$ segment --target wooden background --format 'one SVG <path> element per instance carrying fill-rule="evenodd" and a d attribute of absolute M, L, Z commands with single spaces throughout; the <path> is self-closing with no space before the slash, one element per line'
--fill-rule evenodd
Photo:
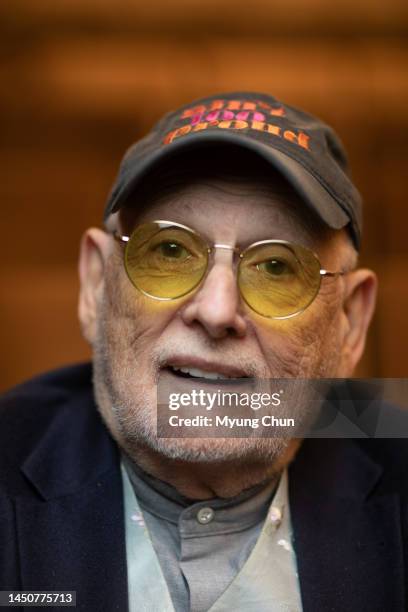
<path fill-rule="evenodd" d="M 174 0 L 128 1 L 86 0 L 14 0 L 0 6 L 2 28 L 0 77 L 1 133 L 0 166 L 1 220 L 1 324 L 0 389 L 6 388 L 37 372 L 89 357 L 89 349 L 81 338 L 76 316 L 77 284 L 76 262 L 79 239 L 85 227 L 100 224 L 105 200 L 124 149 L 134 140 L 143 135 L 162 113 L 202 95 L 234 89 L 263 90 L 321 116 L 337 129 L 349 150 L 355 181 L 365 197 L 365 243 L 362 262 L 378 270 L 381 286 L 378 309 L 359 376 L 407 376 L 408 252 L 408 118 L 407 43 L 408 5 L 405 0 L 345 0 L 341 2 L 322 0 L 270 0 L 232 1 Z"/>

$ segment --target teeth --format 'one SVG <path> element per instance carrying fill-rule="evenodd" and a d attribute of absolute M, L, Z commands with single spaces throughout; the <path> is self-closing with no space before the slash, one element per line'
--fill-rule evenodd
<path fill-rule="evenodd" d="M 194 368 L 182 367 L 170 366 L 175 371 L 180 371 L 193 377 L 197 377 L 214 380 L 226 378 L 230 377 L 221 374 L 217 372 L 212 372 L 204 371 L 198 368 Z"/>

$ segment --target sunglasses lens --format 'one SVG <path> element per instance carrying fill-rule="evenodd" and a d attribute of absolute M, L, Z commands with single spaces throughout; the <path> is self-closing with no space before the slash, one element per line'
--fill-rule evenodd
<path fill-rule="evenodd" d="M 175 226 L 163 227 L 157 223 L 148 223 L 137 228 L 130 238 L 126 246 L 125 261 L 127 274 L 132 282 L 140 291 L 149 296 L 161 299 L 175 299 L 188 293 L 198 285 L 202 279 L 206 270 L 208 255 L 206 247 L 199 237 L 185 229 Z"/>
<path fill-rule="evenodd" d="M 284 318 L 298 313 L 307 307 L 314 299 L 319 291 L 320 283 L 320 264 L 313 252 L 297 245 L 288 245 L 284 243 L 273 243 L 271 244 L 259 245 L 249 249 L 244 255 L 239 268 L 239 283 L 242 295 L 249 306 L 259 314 L 272 318 Z"/>

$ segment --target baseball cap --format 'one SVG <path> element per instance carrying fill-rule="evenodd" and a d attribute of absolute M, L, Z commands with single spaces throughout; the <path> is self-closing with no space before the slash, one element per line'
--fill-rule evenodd
<path fill-rule="evenodd" d="M 332 128 L 319 119 L 301 110 L 279 101 L 269 94 L 243 91 L 218 94 L 196 100 L 164 115 L 145 137 L 132 144 L 124 156 L 105 208 L 104 220 L 121 208 L 132 194 L 137 193 L 137 187 L 150 171 L 165 163 L 176 154 L 204 147 L 211 148 L 226 144 L 237 145 L 258 154 L 284 176 L 304 202 L 332 229 L 347 227 L 356 248 L 360 247 L 362 223 L 362 205 L 361 196 L 351 180 L 347 157 L 341 141 Z"/>

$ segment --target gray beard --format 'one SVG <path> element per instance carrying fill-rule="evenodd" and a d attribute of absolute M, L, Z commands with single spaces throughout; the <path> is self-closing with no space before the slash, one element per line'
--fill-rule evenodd
<path fill-rule="evenodd" d="M 155 452 L 164 458 L 195 463 L 235 462 L 242 465 L 260 461 L 270 464 L 277 462 L 288 446 L 290 439 L 277 437 L 223 438 L 157 438 L 156 413 L 157 415 L 156 388 L 150 381 L 157 379 L 159 356 L 153 357 L 149 383 L 141 379 L 130 389 L 126 377 L 126 368 L 115 372 L 115 359 L 102 323 L 99 328 L 98 340 L 94 348 L 94 386 L 97 405 L 102 418 L 119 445 L 131 458 L 135 458 L 142 452 L 146 450 Z M 325 353 L 331 355 L 330 361 L 322 361 L 315 366 L 312 371 L 297 372 L 295 378 L 320 378 L 331 377 L 336 369 L 336 352 L 334 348 Z M 290 415 L 298 423 L 305 422 L 304 403 L 294 402 Z M 128 374 L 134 376 L 134 367 L 129 367 Z M 286 372 L 275 377 L 289 377 Z"/>

